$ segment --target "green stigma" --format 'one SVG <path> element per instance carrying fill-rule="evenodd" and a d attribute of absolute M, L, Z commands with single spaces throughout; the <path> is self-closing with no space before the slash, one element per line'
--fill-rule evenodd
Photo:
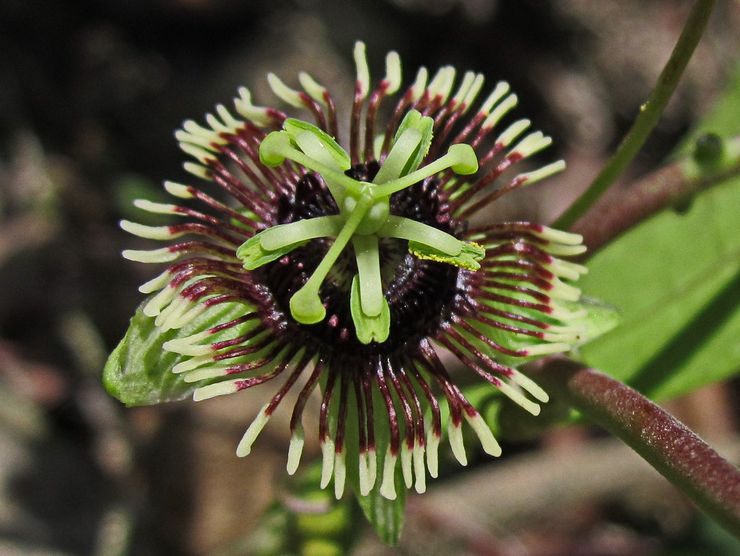
<path fill-rule="evenodd" d="M 327 314 L 319 293 L 322 283 L 348 244 L 352 243 L 358 272 L 353 278 L 350 295 L 350 309 L 358 340 L 364 344 L 386 342 L 390 329 L 390 309 L 383 292 L 379 250 L 379 238 L 397 238 L 409 241 L 409 251 L 415 256 L 453 265 L 470 270 L 477 270 L 486 251 L 479 245 L 462 241 L 449 234 L 423 223 L 390 214 L 390 196 L 444 170 L 450 169 L 457 174 L 467 175 L 477 172 L 478 162 L 473 148 L 465 144 L 452 145 L 446 154 L 425 166 L 419 167 L 429 151 L 433 133 L 433 119 L 411 109 L 406 115 L 393 139 L 389 153 L 372 182 L 357 181 L 345 173 L 351 166 L 350 158 L 332 137 L 312 124 L 295 119 L 286 119 L 281 130 L 268 134 L 259 147 L 260 162 L 268 166 L 279 166 L 288 159 L 321 176 L 340 210 L 338 215 L 317 217 L 274 226 L 255 235 L 239 247 L 237 255 L 246 269 L 252 270 L 276 260 L 313 239 L 320 238 L 335 238 L 322 260 L 307 281 L 290 299 L 291 316 L 301 324 L 314 324 L 322 321 Z"/>

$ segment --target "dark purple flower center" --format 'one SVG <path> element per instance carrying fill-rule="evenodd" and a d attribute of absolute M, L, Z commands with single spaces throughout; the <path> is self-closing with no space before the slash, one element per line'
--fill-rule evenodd
<path fill-rule="evenodd" d="M 326 319 L 314 325 L 299 324 L 290 316 L 289 303 L 291 296 L 303 286 L 323 257 L 332 241 L 325 239 L 313 240 L 280 259 L 254 271 L 255 282 L 263 284 L 267 289 L 265 303 L 275 315 L 281 314 L 280 325 L 288 328 L 288 334 L 299 334 L 307 340 L 333 346 L 342 345 L 346 354 L 389 355 L 409 341 L 418 343 L 421 338 L 435 335 L 439 328 L 464 301 L 463 291 L 470 272 L 452 265 L 417 258 L 408 252 L 406 241 L 392 238 L 381 239 L 381 270 L 385 295 L 391 311 L 391 332 L 388 342 L 363 345 L 357 338 L 350 312 L 349 293 L 352 278 L 357 271 L 354 253 L 350 248 L 343 253 L 321 288 L 321 297 L 326 305 Z M 430 225 L 459 238 L 464 230 L 464 224 L 452 218 L 438 179 L 430 178 L 391 196 L 390 213 Z M 339 213 L 336 204 L 322 180 L 312 172 L 302 176 L 293 192 L 279 196 L 274 222 L 265 222 L 268 226 Z M 378 162 L 372 161 L 349 169 L 346 174 L 357 180 L 371 181 L 379 169 Z"/>

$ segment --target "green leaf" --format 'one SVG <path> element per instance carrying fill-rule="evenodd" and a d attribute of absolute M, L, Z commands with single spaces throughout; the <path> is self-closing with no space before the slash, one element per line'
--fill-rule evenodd
<path fill-rule="evenodd" d="M 582 281 L 583 290 L 619 307 L 623 314 L 622 324 L 610 334 L 586 346 L 582 353 L 586 362 L 628 382 L 657 400 L 674 397 L 735 375 L 740 367 L 740 303 L 740 244 L 737 225 L 740 202 L 740 179 L 736 178 L 698 195 L 685 213 L 667 210 L 638 226 L 598 254 L 589 263 L 589 273 Z M 690 153 L 695 139 L 705 133 L 715 132 L 722 136 L 731 136 L 740 133 L 740 66 L 738 66 L 729 88 L 710 114 L 691 134 L 679 152 Z"/>
<path fill-rule="evenodd" d="M 347 424 L 345 432 L 347 471 L 347 482 L 356 496 L 360 508 L 380 539 L 387 545 L 397 545 L 403 528 L 407 493 L 400 467 L 400 461 L 396 463 L 395 482 L 396 499 L 392 500 L 385 499 L 380 493 L 385 457 L 390 441 L 390 431 L 387 420 L 388 416 L 384 409 L 384 402 L 379 391 L 374 389 L 373 394 L 375 445 L 377 456 L 377 478 L 374 486 L 367 496 L 361 496 L 357 463 L 359 458 L 358 449 L 358 418 L 355 404 L 349 404 Z M 336 411 L 331 410 L 329 420 L 336 419 Z"/>
<path fill-rule="evenodd" d="M 560 303 L 572 311 L 580 309 L 585 310 L 585 314 L 581 317 L 568 322 L 570 326 L 578 327 L 583 330 L 576 345 L 578 347 L 586 344 L 602 336 L 617 327 L 621 319 L 620 311 L 615 307 L 600 300 L 583 295 L 577 303 L 565 302 L 561 301 Z"/>
<path fill-rule="evenodd" d="M 163 345 L 166 341 L 195 334 L 216 324 L 226 322 L 245 313 L 245 307 L 242 303 L 218 304 L 179 330 L 160 331 L 154 324 L 154 318 L 148 317 L 142 311 L 143 303 L 137 310 L 124 337 L 110 356 L 103 370 L 103 382 L 107 392 L 128 406 L 150 405 L 183 399 L 191 395 L 198 384 L 184 382 L 182 376 L 171 372 L 172 367 L 187 357 L 163 350 Z"/>
<path fill-rule="evenodd" d="M 400 472 L 396 473 L 396 488 L 397 496 L 395 500 L 389 500 L 381 496 L 377 487 L 372 490 L 367 496 L 357 496 L 358 503 L 364 514 L 375 530 L 382 542 L 392 546 L 397 545 L 403 528 L 405 509 L 406 489 L 400 476 Z"/>
<path fill-rule="evenodd" d="M 733 375 L 740 366 L 740 350 L 736 341 L 740 334 L 740 246 L 737 233 L 737 208 L 740 204 L 740 179 L 715 188 L 697 198 L 687 213 L 664 212 L 635 229 L 597 255 L 589 264 L 589 273 L 582 282 L 583 289 L 619 307 L 623 314 L 622 323 L 615 331 L 585 347 L 582 352 L 586 362 L 636 386 L 647 394 L 657 398 L 672 397 Z"/>

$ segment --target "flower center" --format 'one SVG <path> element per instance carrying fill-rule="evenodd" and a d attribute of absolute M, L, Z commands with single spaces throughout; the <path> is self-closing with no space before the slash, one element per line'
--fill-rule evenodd
<path fill-rule="evenodd" d="M 399 127 L 387 157 L 370 182 L 363 179 L 362 173 L 352 173 L 349 156 L 330 136 L 315 126 L 299 120 L 287 119 L 282 130 L 270 133 L 260 145 L 260 160 L 268 166 L 276 166 L 290 160 L 320 175 L 338 210 L 338 214 L 322 215 L 273 226 L 248 239 L 236 252 L 247 270 L 253 270 L 283 257 L 313 240 L 334 238 L 306 281 L 290 298 L 289 307 L 293 319 L 302 324 L 315 324 L 325 320 L 327 312 L 319 290 L 350 244 L 354 252 L 356 271 L 351 281 L 349 303 L 357 339 L 364 344 L 385 342 L 390 334 L 391 316 L 389 304 L 384 294 L 380 260 L 380 244 L 390 238 L 408 240 L 408 251 L 416 257 L 476 270 L 484 252 L 480 246 L 462 241 L 448 233 L 421 221 L 391 213 L 391 197 L 447 169 L 459 174 L 471 174 L 477 171 L 477 159 L 471 146 L 462 144 L 452 145 L 444 156 L 420 168 L 431 144 L 433 120 L 412 110 L 406 116 Z"/>

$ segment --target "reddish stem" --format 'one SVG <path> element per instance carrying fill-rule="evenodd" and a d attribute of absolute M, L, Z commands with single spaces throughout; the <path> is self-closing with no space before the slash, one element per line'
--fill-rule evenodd
<path fill-rule="evenodd" d="M 539 365 L 539 380 L 547 385 L 552 394 L 561 396 L 588 418 L 624 441 L 657 470 L 688 496 L 704 511 L 734 534 L 740 537 L 740 471 L 726 460 L 688 428 L 664 410 L 632 388 L 599 372 L 564 358 L 551 358 Z"/>

